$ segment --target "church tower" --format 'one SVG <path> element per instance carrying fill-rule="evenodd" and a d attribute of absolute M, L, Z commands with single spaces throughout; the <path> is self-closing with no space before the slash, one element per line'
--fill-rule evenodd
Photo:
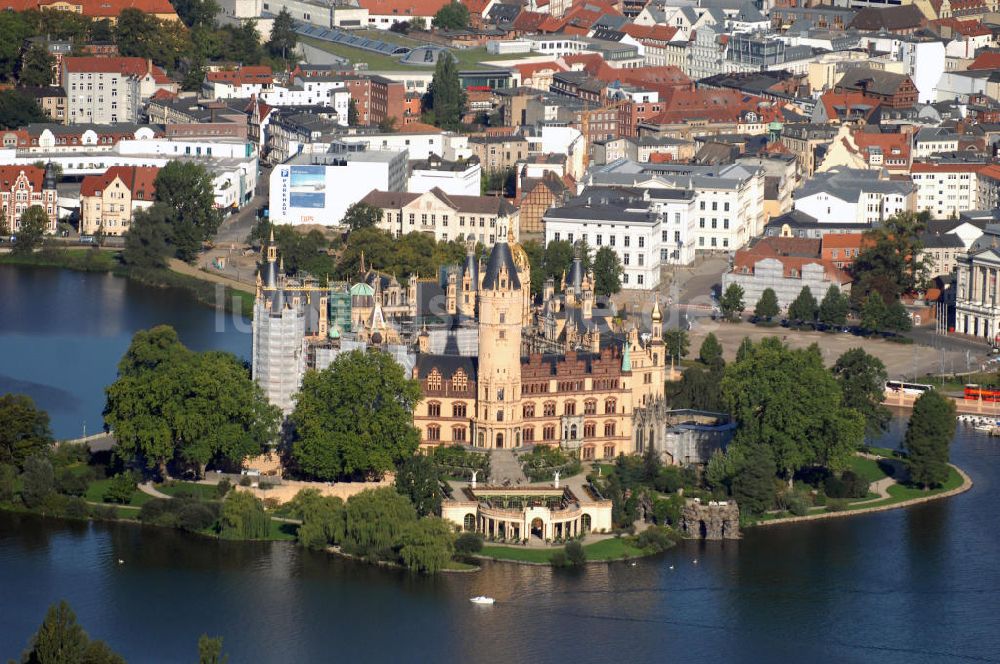
<path fill-rule="evenodd" d="M 498 229 L 497 240 L 490 254 L 485 270 L 479 295 L 479 350 L 477 379 L 476 446 L 490 448 L 511 448 L 521 446 L 521 336 L 524 319 L 523 308 L 523 289 L 529 286 L 521 283 L 514 256 L 503 229 Z"/>

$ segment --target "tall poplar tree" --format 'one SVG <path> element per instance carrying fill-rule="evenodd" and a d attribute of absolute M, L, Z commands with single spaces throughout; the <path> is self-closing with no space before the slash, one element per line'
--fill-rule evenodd
<path fill-rule="evenodd" d="M 438 59 L 433 77 L 424 99 L 424 107 L 435 126 L 448 130 L 457 130 L 461 128 L 461 119 L 465 108 L 467 96 L 460 83 L 456 60 L 448 53 L 442 53 Z"/>

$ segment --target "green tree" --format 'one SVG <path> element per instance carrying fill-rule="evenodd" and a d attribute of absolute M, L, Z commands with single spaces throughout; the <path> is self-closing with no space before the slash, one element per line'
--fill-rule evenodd
<path fill-rule="evenodd" d="M 129 471 L 125 471 L 114 476 L 109 483 L 102 497 L 105 502 L 109 502 L 121 504 L 126 504 L 130 502 L 136 490 L 137 486 L 136 478 Z"/>
<path fill-rule="evenodd" d="M 25 505 L 30 508 L 35 508 L 42 504 L 46 497 L 53 493 L 55 481 L 53 468 L 49 459 L 45 456 L 39 454 L 26 459 L 22 476 L 22 483 L 21 496 Z"/>
<path fill-rule="evenodd" d="M 404 532 L 417 520 L 416 511 L 408 498 L 399 494 L 391 487 L 363 491 L 350 498 L 346 504 L 346 523 L 343 544 L 348 552 L 374 559 L 391 559 L 396 557 L 394 550 L 400 543 Z"/>
<path fill-rule="evenodd" d="M 25 53 L 19 75 L 20 85 L 44 87 L 52 85 L 53 71 L 55 60 L 43 43 L 33 43 Z"/>
<path fill-rule="evenodd" d="M 37 408 L 29 396 L 17 394 L 6 394 L 0 397 L 0 464 L 10 464 L 22 469 L 26 460 L 30 457 L 47 452 L 53 441 L 49 423 L 49 416 L 45 411 Z"/>
<path fill-rule="evenodd" d="M 438 59 L 433 77 L 423 100 L 423 105 L 434 125 L 447 130 L 459 130 L 466 103 L 466 94 L 459 81 L 457 65 L 454 57 L 448 53 L 444 53 Z"/>
<path fill-rule="evenodd" d="M 223 502 L 220 521 L 221 531 L 219 536 L 230 539 L 265 539 L 269 532 L 269 519 L 260 500 L 249 492 L 236 490 L 229 493 Z"/>
<path fill-rule="evenodd" d="M 580 566 L 586 563 L 587 557 L 586 551 L 583 547 L 581 542 L 575 540 L 567 543 L 564 547 L 564 553 L 567 564 L 573 566 Z"/>
<path fill-rule="evenodd" d="M 557 288 L 561 287 L 561 281 L 564 276 L 567 275 L 572 265 L 575 255 L 575 248 L 569 241 L 563 240 L 558 241 L 551 241 L 545 246 L 544 273 L 546 277 L 554 279 L 557 285 Z"/>
<path fill-rule="evenodd" d="M 42 242 L 44 234 L 49 226 L 49 218 L 42 206 L 32 205 L 23 212 L 19 221 L 19 227 L 16 233 L 16 240 L 13 247 L 13 252 L 17 254 L 31 254 Z"/>
<path fill-rule="evenodd" d="M 741 508 L 753 514 L 760 514 L 769 509 L 773 506 L 776 493 L 775 479 L 776 473 L 776 465 L 770 448 L 764 445 L 750 445 L 746 450 L 742 463 L 732 480 L 732 494 Z"/>
<path fill-rule="evenodd" d="M 17 469 L 12 465 L 0 463 L 0 502 L 9 502 L 13 500 L 15 496 L 17 487 Z"/>
<path fill-rule="evenodd" d="M 440 479 L 435 465 L 429 456 L 415 455 L 405 460 L 399 468 L 396 474 L 395 483 L 396 490 L 410 499 L 421 517 L 440 513 L 441 503 L 443 496 Z"/>
<path fill-rule="evenodd" d="M 790 320 L 804 323 L 811 323 L 815 321 L 818 314 L 819 308 L 816 299 L 812 294 L 809 286 L 803 286 L 795 300 L 790 305 L 788 311 L 788 316 Z"/>
<path fill-rule="evenodd" d="M 687 330 L 676 328 L 667 328 L 664 333 L 664 339 L 668 356 L 674 359 L 674 363 L 679 363 L 680 360 L 688 355 L 690 348 L 690 339 Z"/>
<path fill-rule="evenodd" d="M 229 660 L 228 655 L 224 655 L 222 651 L 223 647 L 223 639 L 220 637 L 210 637 L 206 634 L 202 634 L 198 639 L 199 664 L 227 664 Z"/>
<path fill-rule="evenodd" d="M 294 57 L 298 37 L 295 31 L 295 22 L 287 8 L 283 7 L 274 20 L 267 48 L 272 56 L 287 61 Z"/>
<path fill-rule="evenodd" d="M 215 22 L 215 18 L 218 14 L 220 10 L 219 5 L 213 0 L 173 0 L 173 5 L 179 17 L 190 28 L 201 27 L 214 28 Z"/>
<path fill-rule="evenodd" d="M 780 309 L 775 291 L 771 288 L 766 288 L 762 293 L 760 298 L 755 306 L 754 315 L 769 322 L 769 321 L 780 313 Z"/>
<path fill-rule="evenodd" d="M 353 97 L 349 100 L 348 107 L 348 127 L 354 127 L 358 126 L 359 118 L 359 113 L 355 99 Z"/>
<path fill-rule="evenodd" d="M 887 307 L 885 315 L 883 319 L 882 330 L 892 332 L 904 332 L 909 331 L 912 327 L 912 321 L 903 303 L 899 300 L 895 300 Z"/>
<path fill-rule="evenodd" d="M 748 336 L 744 336 L 737 350 L 735 360 L 738 362 L 749 356 L 753 351 L 753 343 Z"/>
<path fill-rule="evenodd" d="M 39 34 L 36 23 L 31 19 L 38 16 L 33 13 L 25 12 L 3 11 L 0 15 L 0 34 L 4 35 L 4 39 L 0 40 L 0 81 L 13 82 L 17 70 L 20 65 L 22 46 L 29 37 Z M 2 96 L 0 96 L 0 106 L 2 106 Z"/>
<path fill-rule="evenodd" d="M 942 485 L 949 477 L 949 448 L 955 433 L 955 416 L 956 408 L 953 401 L 933 390 L 927 390 L 915 402 L 904 439 L 904 446 L 908 453 L 908 466 L 911 482 L 926 488 Z"/>
<path fill-rule="evenodd" d="M 303 522 L 297 533 L 298 542 L 307 548 L 323 549 L 332 544 L 337 544 L 343 540 L 346 524 L 346 513 L 344 503 L 339 497 L 323 497 L 315 489 L 306 489 L 299 492 L 290 506 Z"/>
<path fill-rule="evenodd" d="M 190 352 L 180 341 L 175 329 L 168 325 L 159 325 L 147 330 L 139 330 L 134 334 L 130 345 L 119 362 L 117 369 L 120 376 L 134 376 L 180 361 L 188 359 Z"/>
<path fill-rule="evenodd" d="M 885 394 L 885 386 L 888 376 L 885 366 L 880 359 L 867 353 L 861 348 L 852 348 L 838 358 L 832 370 L 841 387 L 844 405 L 857 411 L 864 417 L 868 434 L 874 436 L 885 430 L 891 417 L 889 410 L 882 404 Z"/>
<path fill-rule="evenodd" d="M 136 337 L 119 366 L 121 373 L 116 381 L 106 389 L 105 423 L 115 431 L 119 454 L 123 457 L 144 462 L 148 468 L 159 467 L 162 473 L 167 462 L 175 459 L 195 466 L 200 474 L 208 463 L 237 463 L 264 450 L 267 444 L 276 438 L 280 416 L 278 409 L 268 403 L 260 387 L 251 377 L 245 365 L 235 355 L 219 352 L 190 353 L 166 329 L 160 327 Z"/>
<path fill-rule="evenodd" d="M 699 360 L 704 364 L 710 366 L 716 366 L 723 363 L 723 349 L 716 336 L 710 332 L 703 341 L 699 351 Z"/>
<path fill-rule="evenodd" d="M 155 182 L 155 201 L 163 204 L 170 213 L 169 219 L 171 228 L 169 239 L 175 250 L 178 258 L 187 261 L 193 260 L 201 248 L 202 243 L 214 236 L 221 222 L 219 211 L 215 208 L 213 179 L 211 175 L 203 165 L 189 161 L 171 161 L 158 172 Z"/>
<path fill-rule="evenodd" d="M 726 289 L 720 300 L 720 311 L 725 319 L 731 321 L 739 321 L 742 313 L 745 308 L 743 299 L 744 295 L 744 290 L 739 284 L 731 283 Z"/>
<path fill-rule="evenodd" d="M 734 438 L 735 444 L 768 446 L 777 465 L 790 483 L 795 471 L 809 465 L 817 465 L 838 471 L 862 442 L 865 423 L 859 412 L 844 406 L 840 386 L 830 372 L 823 366 L 821 353 L 815 345 L 805 349 L 791 350 L 774 337 L 759 342 L 747 356 L 727 367 L 722 383 L 723 397 L 738 426 Z"/>
<path fill-rule="evenodd" d="M 536 296 L 542 293 L 546 276 L 544 269 L 544 263 L 545 251 L 543 246 L 536 240 L 529 240 L 521 244 L 528 257 L 531 273 L 531 295 Z"/>
<path fill-rule="evenodd" d="M 849 298 L 841 292 L 837 285 L 831 284 L 823 298 L 819 308 L 819 322 L 833 326 L 842 326 L 846 324 L 848 311 L 850 306 Z"/>
<path fill-rule="evenodd" d="M 22 660 L 27 664 L 125 664 L 125 660 L 110 649 L 104 642 L 91 640 L 78 622 L 74 612 L 66 601 L 62 600 L 57 604 L 50 606 L 41 625 L 32 638 Z"/>
<path fill-rule="evenodd" d="M 421 397 L 419 383 L 406 378 L 401 367 L 386 353 L 354 351 L 342 354 L 324 371 L 306 373 L 290 421 L 295 431 L 290 455 L 303 472 L 318 479 L 331 480 L 347 476 L 374 476 L 389 470 L 413 454 L 419 443 L 419 433 L 412 424 L 413 407 Z"/>
<path fill-rule="evenodd" d="M 890 217 L 878 227 L 865 234 L 866 245 L 855 259 L 852 268 L 855 279 L 851 292 L 852 298 L 859 302 L 874 291 L 878 292 L 884 301 L 894 301 L 901 294 L 915 289 L 922 285 L 927 275 L 927 258 L 923 250 L 922 234 L 926 231 L 927 213 L 900 212 Z"/>
<path fill-rule="evenodd" d="M 879 291 L 873 290 L 864 300 L 861 308 L 860 317 L 861 328 L 870 334 L 875 333 L 883 329 L 888 311 L 883 298 Z"/>
<path fill-rule="evenodd" d="M 132 223 L 126 235 L 123 253 L 123 261 L 127 266 L 135 268 L 159 268 L 165 266 L 170 252 L 169 239 L 171 232 L 172 215 L 165 205 L 155 204 L 147 210 L 139 210 L 134 213 Z"/>
<path fill-rule="evenodd" d="M 174 69 L 182 56 L 190 52 L 191 46 L 189 34 L 186 27 L 173 21 L 162 20 L 153 15 L 134 8 L 127 8 L 121 11 L 113 29 L 115 42 L 122 56 L 146 58 L 152 60 L 154 64 Z"/>
<path fill-rule="evenodd" d="M 383 213 L 382 209 L 362 202 L 358 202 L 349 206 L 340 224 L 347 226 L 351 231 L 377 226 L 382 219 Z"/>
<path fill-rule="evenodd" d="M 26 126 L 31 123 L 46 122 L 50 120 L 33 97 L 27 95 L 15 89 L 0 90 L 0 129 L 14 129 Z M 9 12 L 0 12 L 1 17 Z"/>
<path fill-rule="evenodd" d="M 432 23 L 433 27 L 448 30 L 462 30 L 468 27 L 469 21 L 469 11 L 466 6 L 458 2 L 452 2 L 440 8 L 433 18 Z"/>
<path fill-rule="evenodd" d="M 595 282 L 595 292 L 608 296 L 618 293 L 621 289 L 621 277 L 623 273 L 623 268 L 617 253 L 609 247 L 603 246 L 596 253 L 594 260 L 593 270 Z"/>
<path fill-rule="evenodd" d="M 676 408 L 687 408 L 717 412 L 725 410 L 719 387 L 724 366 L 720 361 L 707 369 L 699 367 L 691 367 L 683 371 L 679 383 L 669 384 L 671 407 Z"/>
<path fill-rule="evenodd" d="M 412 522 L 402 531 L 400 539 L 400 557 L 404 565 L 413 571 L 428 574 L 434 574 L 445 568 L 454 553 L 455 534 L 451 525 L 439 517 L 429 516 Z"/>

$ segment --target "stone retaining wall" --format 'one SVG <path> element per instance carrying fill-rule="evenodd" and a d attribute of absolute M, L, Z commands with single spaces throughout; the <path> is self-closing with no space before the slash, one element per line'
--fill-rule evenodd
<path fill-rule="evenodd" d="M 754 526 L 767 526 L 780 525 L 825 519 L 846 517 L 890 510 L 907 507 L 953 496 L 969 490 L 973 485 L 971 478 L 961 469 L 956 466 L 948 464 L 959 473 L 963 480 L 962 485 L 954 489 L 929 496 L 915 498 L 888 505 L 877 506 L 856 510 L 848 510 L 837 512 L 828 512 L 756 522 Z"/>

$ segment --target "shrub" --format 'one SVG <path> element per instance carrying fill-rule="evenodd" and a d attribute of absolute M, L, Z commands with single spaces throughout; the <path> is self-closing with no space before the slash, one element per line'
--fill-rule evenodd
<path fill-rule="evenodd" d="M 684 502 L 683 498 L 675 495 L 668 499 L 656 499 L 653 505 L 653 515 L 657 524 L 662 525 L 671 525 L 675 524 L 679 521 Z"/>
<path fill-rule="evenodd" d="M 222 479 L 216 486 L 216 491 L 219 498 L 224 498 L 229 491 L 232 487 L 232 483 L 227 479 Z"/>
<path fill-rule="evenodd" d="M 226 538 L 233 539 L 262 539 L 267 536 L 270 524 L 261 501 L 248 492 L 236 491 L 227 496 L 222 508 L 221 523 L 221 535 Z"/>
<path fill-rule="evenodd" d="M 125 504 L 131 501 L 132 496 L 136 489 L 137 483 L 135 478 L 130 471 L 125 471 L 114 476 L 111 480 L 103 496 L 104 502 L 109 502 Z"/>
<path fill-rule="evenodd" d="M 681 470 L 675 466 L 665 466 L 659 472 L 654 481 L 654 486 L 656 490 L 664 493 L 674 493 L 679 489 L 683 487 L 685 483 Z"/>
<path fill-rule="evenodd" d="M 243 487 L 247 487 L 251 486 L 252 482 L 249 476 L 242 476 L 239 481 L 239 485 Z"/>
<path fill-rule="evenodd" d="M 795 516 L 805 516 L 809 511 L 809 505 L 803 497 L 797 496 L 792 496 L 788 502 L 788 510 Z"/>
<path fill-rule="evenodd" d="M 106 505 L 95 505 L 90 507 L 91 518 L 98 520 L 113 521 L 118 519 L 118 514 L 115 507 Z"/>
<path fill-rule="evenodd" d="M 570 541 L 564 548 L 567 564 L 574 566 L 578 566 L 584 564 L 587 559 L 586 551 L 583 548 L 582 544 L 578 541 Z"/>
<path fill-rule="evenodd" d="M 669 528 L 657 526 L 651 526 L 639 534 L 636 539 L 636 544 L 639 548 L 653 552 L 660 552 L 670 548 L 675 544 L 676 537 L 673 532 Z"/>
<path fill-rule="evenodd" d="M 179 527 L 185 530 L 194 532 L 203 530 L 215 523 L 216 517 L 212 510 L 205 504 L 191 501 L 185 504 L 177 511 L 177 523 Z"/>
<path fill-rule="evenodd" d="M 0 501 L 9 501 L 13 500 L 16 490 L 17 469 L 13 466 L 8 464 L 0 464 Z"/>
<path fill-rule="evenodd" d="M 86 519 L 89 514 L 89 506 L 84 498 L 77 496 L 67 498 L 64 509 L 65 516 L 72 519 Z"/>
<path fill-rule="evenodd" d="M 271 489 L 275 486 L 274 483 L 266 481 L 259 481 L 258 488 L 263 491 L 266 491 Z"/>
<path fill-rule="evenodd" d="M 832 498 L 862 498 L 868 495 L 868 485 L 862 478 L 852 471 L 848 470 L 842 473 L 840 477 L 833 475 L 827 477 L 824 483 L 825 493 Z"/>
<path fill-rule="evenodd" d="M 51 516 L 61 516 L 65 515 L 67 504 L 69 498 L 58 493 L 50 492 L 43 497 L 40 504 L 35 508 L 43 514 Z"/>
<path fill-rule="evenodd" d="M 550 560 L 552 566 L 557 567 L 563 567 L 567 566 L 567 556 L 563 550 L 558 550 L 551 555 Z"/>
<path fill-rule="evenodd" d="M 57 475 L 55 484 L 56 490 L 60 493 L 70 496 L 81 496 L 86 492 L 88 485 L 88 477 L 84 474 L 75 473 L 71 468 L 62 468 Z"/>
<path fill-rule="evenodd" d="M 157 523 L 163 515 L 171 511 L 170 499 L 155 498 L 141 505 L 139 517 L 141 521 L 149 523 Z"/>
<path fill-rule="evenodd" d="M 482 536 L 476 533 L 466 532 L 458 536 L 455 542 L 455 549 L 456 553 L 464 555 L 470 555 L 475 554 L 481 551 L 483 547 L 483 540 Z"/>
<path fill-rule="evenodd" d="M 837 499 L 833 500 L 827 500 L 826 512 L 838 512 L 846 510 L 848 506 L 848 502 L 843 499 Z"/>
<path fill-rule="evenodd" d="M 23 484 L 21 494 L 24 504 L 29 508 L 34 508 L 40 506 L 48 495 L 52 493 L 54 488 L 54 475 L 52 466 L 49 460 L 44 456 L 36 455 L 26 460 L 22 477 Z"/>

